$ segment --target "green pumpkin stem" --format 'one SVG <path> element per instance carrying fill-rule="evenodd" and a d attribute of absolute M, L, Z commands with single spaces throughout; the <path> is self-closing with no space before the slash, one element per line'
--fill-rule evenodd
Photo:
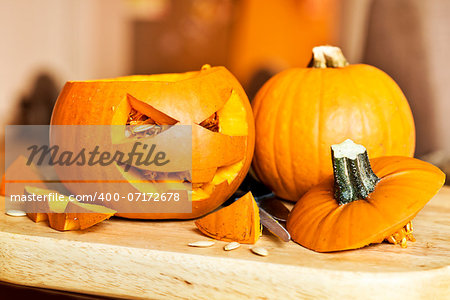
<path fill-rule="evenodd" d="M 371 168 L 367 152 L 365 148 L 361 145 L 356 144 L 350 140 L 343 141 L 343 143 L 331 146 L 334 175 L 334 181 L 335 198 L 340 205 L 352 202 L 352 201 L 366 199 L 370 193 L 374 191 L 376 186 L 380 179 L 376 176 Z"/>
<path fill-rule="evenodd" d="M 339 47 L 329 46 L 319 46 L 313 48 L 313 52 L 312 57 L 308 65 L 309 68 L 339 68 L 344 67 L 349 65 L 348 61 L 347 61 Z"/>

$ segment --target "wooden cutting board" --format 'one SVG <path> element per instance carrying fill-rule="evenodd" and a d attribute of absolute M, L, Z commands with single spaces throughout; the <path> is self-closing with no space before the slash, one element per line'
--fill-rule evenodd
<path fill-rule="evenodd" d="M 115 218 L 81 232 L 59 232 L 50 228 L 44 223 L 35 224 L 26 217 L 10 217 L 0 212 L 0 280 L 18 284 L 124 298 L 186 298 L 193 299 L 242 298 L 323 298 L 404 299 L 442 299 L 450 297 L 450 188 L 443 188 L 414 219 L 414 225 L 417 241 L 405 249 L 389 244 L 382 244 L 364 248 L 359 250 L 325 254 L 315 253 L 292 242 L 284 243 L 265 233 L 256 245 L 269 249 L 269 257 L 260 257 L 252 254 L 248 245 L 242 245 L 239 249 L 229 252 L 223 251 L 224 242 L 217 242 L 212 248 L 193 248 L 186 245 L 191 242 L 205 239 L 196 228 L 193 221 L 135 221 Z"/>

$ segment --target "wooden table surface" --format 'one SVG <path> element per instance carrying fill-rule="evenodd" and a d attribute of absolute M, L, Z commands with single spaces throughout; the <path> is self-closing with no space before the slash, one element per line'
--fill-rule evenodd
<path fill-rule="evenodd" d="M 260 257 L 251 253 L 249 245 L 242 245 L 239 249 L 228 252 L 223 251 L 224 242 L 217 242 L 212 248 L 194 248 L 186 246 L 190 242 L 207 239 L 196 228 L 193 221 L 139 221 L 114 218 L 84 231 L 68 232 L 58 232 L 48 227 L 46 223 L 34 223 L 25 217 L 10 217 L 0 211 L 0 280 L 23 285 L 99 295 L 128 298 L 174 298 L 193 299 L 240 298 L 341 298 L 345 297 L 371 299 L 407 299 L 441 299 L 450 296 L 450 188 L 443 188 L 414 219 L 414 225 L 417 241 L 405 249 L 389 244 L 380 244 L 358 250 L 324 254 L 316 253 L 306 249 L 293 242 L 283 243 L 266 232 L 256 245 L 267 248 L 271 254 L 267 257 Z"/>

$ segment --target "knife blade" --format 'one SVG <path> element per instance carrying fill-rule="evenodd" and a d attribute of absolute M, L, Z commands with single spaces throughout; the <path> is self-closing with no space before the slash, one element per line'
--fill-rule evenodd
<path fill-rule="evenodd" d="M 260 207 L 270 214 L 273 218 L 279 222 L 286 222 L 290 211 L 284 204 L 281 200 L 274 195 L 273 197 L 266 198 L 262 201 L 259 201 Z"/>
<path fill-rule="evenodd" d="M 283 225 L 280 224 L 272 214 L 266 211 L 265 207 L 266 203 L 277 201 L 276 197 L 274 193 L 269 193 L 260 196 L 254 197 L 257 204 L 259 208 L 260 219 L 260 223 L 266 228 L 273 234 L 285 242 L 289 242 L 290 238 L 290 235 Z M 280 202 L 278 205 L 273 203 L 266 206 L 269 208 L 276 205 L 276 211 L 284 214 L 287 212 L 280 208 L 280 204 L 288 213 L 290 211 Z"/>
<path fill-rule="evenodd" d="M 290 235 L 284 227 L 277 221 L 283 222 L 286 220 L 289 213 L 289 209 L 285 207 L 283 203 L 276 197 L 277 196 L 261 183 L 253 178 L 254 177 L 248 175 L 237 191 L 230 200 L 233 202 L 240 198 L 248 192 L 251 191 L 259 208 L 260 218 L 260 223 L 272 233 L 283 241 L 288 242 L 290 239 Z"/>
<path fill-rule="evenodd" d="M 267 212 L 260 206 L 258 204 L 259 208 L 260 222 L 265 227 L 273 234 L 285 242 L 289 242 L 291 238 L 289 233 L 288 232 L 284 227 Z"/>

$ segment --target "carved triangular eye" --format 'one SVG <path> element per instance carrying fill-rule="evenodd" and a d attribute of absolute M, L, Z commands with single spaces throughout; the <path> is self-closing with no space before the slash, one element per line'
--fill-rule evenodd
<path fill-rule="evenodd" d="M 125 133 L 125 137 L 132 137 L 141 138 L 145 137 L 154 136 L 170 128 L 170 126 L 176 124 L 178 121 L 174 119 L 160 111 L 148 104 L 138 100 L 128 94 L 128 100 L 130 104 L 131 108 L 126 124 L 127 126 Z"/>
<path fill-rule="evenodd" d="M 169 125 L 175 125 L 178 121 L 169 116 L 150 105 L 137 99 L 130 95 L 128 95 L 128 100 L 132 109 L 130 113 L 129 118 L 135 118 L 129 122 L 138 120 L 142 121 L 150 119 L 154 122 L 145 124 Z M 132 125 L 139 125 L 137 124 L 129 123 Z M 151 121 L 146 121 L 149 122 Z"/>
<path fill-rule="evenodd" d="M 213 114 L 208 118 L 200 123 L 199 125 L 211 131 L 215 132 L 219 132 L 219 117 L 216 111 L 214 114 Z"/>

